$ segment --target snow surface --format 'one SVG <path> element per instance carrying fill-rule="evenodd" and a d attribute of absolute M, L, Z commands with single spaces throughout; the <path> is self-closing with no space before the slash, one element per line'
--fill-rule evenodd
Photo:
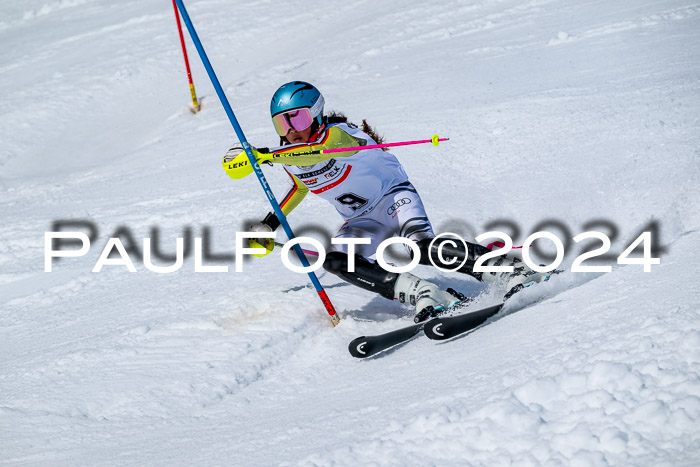
<path fill-rule="evenodd" d="M 366 118 L 390 141 L 427 138 L 436 132 L 451 139 L 439 147 L 413 146 L 394 150 L 419 190 L 438 233 L 453 230 L 471 239 L 500 219 L 516 223 L 520 241 L 543 220 L 556 219 L 571 232 L 545 227 L 564 239 L 590 229 L 616 233 L 611 252 L 618 254 L 653 220 L 657 220 L 662 262 L 646 274 L 639 265 L 617 266 L 608 274 L 569 273 L 519 294 L 490 325 L 451 342 L 437 344 L 422 337 L 366 362 L 352 359 L 345 348 L 353 337 L 391 330 L 411 322 L 410 310 L 320 274 L 343 322 L 333 329 L 305 275 L 284 270 L 278 254 L 245 262 L 242 274 L 227 259 L 230 273 L 195 273 L 192 255 L 177 273 L 161 275 L 148 271 L 136 256 L 136 274 L 119 265 L 90 272 L 111 234 L 126 226 L 137 244 L 160 228 L 162 250 L 170 254 L 188 226 L 197 238 L 209 227 L 215 254 L 233 254 L 235 233 L 270 210 L 256 179 L 230 180 L 220 168 L 221 155 L 236 139 L 188 37 L 190 60 L 203 111 L 193 116 L 187 108 L 189 93 L 170 2 L 86 0 L 27 0 L 0 4 L 0 76 L 4 93 L 0 125 L 0 306 L 0 465 L 697 465 L 700 457 L 700 327 L 697 270 L 700 235 L 700 4 L 689 0 L 580 1 L 542 0 L 283 2 L 188 1 L 190 15 L 249 140 L 258 147 L 277 144 L 266 109 L 272 92 L 282 83 L 300 78 L 314 83 L 325 93 L 328 109 L 343 110 L 354 122 Z M 85 258 L 56 260 L 51 273 L 44 272 L 44 234 L 60 218 L 94 221 L 100 234 Z M 308 197 L 289 219 L 295 229 L 322 237 L 338 228 L 341 219 L 322 200 Z M 471 279 L 420 267 L 420 275 L 492 301 L 497 295 Z M 264 169 L 279 195 L 285 179 L 278 167 Z M 579 250 L 571 246 L 567 266 Z"/>

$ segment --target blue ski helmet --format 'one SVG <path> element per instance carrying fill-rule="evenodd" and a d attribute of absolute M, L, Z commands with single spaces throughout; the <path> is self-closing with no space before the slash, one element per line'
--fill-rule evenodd
<path fill-rule="evenodd" d="M 271 101 L 270 108 L 271 117 L 281 113 L 301 108 L 309 108 L 312 116 L 320 127 L 323 123 L 323 118 L 324 98 L 318 89 L 309 83 L 301 81 L 294 81 L 282 85 L 274 94 Z"/>

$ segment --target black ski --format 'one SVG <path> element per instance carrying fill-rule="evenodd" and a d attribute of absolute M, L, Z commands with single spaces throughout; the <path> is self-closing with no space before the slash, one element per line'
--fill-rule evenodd
<path fill-rule="evenodd" d="M 442 340 L 451 338 L 464 333 L 477 327 L 499 312 L 503 306 L 502 303 L 460 315 L 449 317 L 439 317 L 428 321 L 425 325 L 424 329 L 426 336 L 433 340 Z"/>
<path fill-rule="evenodd" d="M 484 323 L 487 319 L 496 314 L 504 305 L 499 304 L 461 315 L 442 318 L 438 317 L 421 323 L 411 325 L 379 335 L 358 337 L 350 342 L 348 349 L 351 355 L 356 358 L 367 358 L 409 340 L 424 330 L 426 335 L 430 338 L 436 340 L 448 339 L 473 329 Z"/>
<path fill-rule="evenodd" d="M 474 329 L 484 323 L 491 317 L 497 314 L 505 304 L 503 303 L 487 307 L 471 312 L 455 316 L 443 317 L 438 317 L 427 322 L 424 328 L 425 333 L 431 340 L 442 340 L 449 339 Z M 520 285 L 507 293 L 504 297 L 504 302 L 516 293 L 525 288 Z M 550 274 L 558 274 L 564 272 L 561 270 L 554 270 Z M 551 276 L 547 276 L 543 281 L 548 281 Z M 530 303 L 527 307 L 534 305 L 534 303 Z M 539 303 L 540 299 L 535 303 Z M 533 284 L 529 284 L 527 287 Z"/>
<path fill-rule="evenodd" d="M 376 354 L 409 340 L 418 334 L 430 320 L 425 320 L 418 323 L 379 335 L 359 337 L 350 342 L 348 349 L 351 355 L 357 358 L 365 358 Z M 474 299 L 460 295 L 453 291 L 454 295 L 464 299 L 443 310 L 432 312 L 433 316 L 439 316 L 442 314 L 452 312 L 469 306 Z"/>
<path fill-rule="evenodd" d="M 350 342 L 348 349 L 352 356 L 358 358 L 365 358 L 371 356 L 388 349 L 403 342 L 407 341 L 419 333 L 423 328 L 425 323 L 415 324 L 379 335 L 358 337 Z"/>
<path fill-rule="evenodd" d="M 491 317 L 497 314 L 503 308 L 504 303 L 498 304 L 455 316 L 439 317 L 470 305 L 473 299 L 465 297 L 462 301 L 458 302 L 448 309 L 439 312 L 437 316 L 422 322 L 382 334 L 371 336 L 364 336 L 354 339 L 349 346 L 350 355 L 357 358 L 364 358 L 374 355 L 411 339 L 423 329 L 428 338 L 434 340 L 443 340 L 452 338 L 476 328 L 484 323 Z M 504 297 L 504 301 L 514 294 L 523 289 L 522 285 L 516 289 L 511 291 Z M 540 302 L 539 300 L 526 306 L 528 307 Z M 564 271 L 556 270 L 551 273 L 556 274 Z M 549 277 L 543 280 L 547 281 Z"/>

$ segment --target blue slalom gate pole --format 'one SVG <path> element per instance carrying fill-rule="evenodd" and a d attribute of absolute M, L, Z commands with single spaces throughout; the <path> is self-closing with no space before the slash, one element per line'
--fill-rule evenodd
<path fill-rule="evenodd" d="M 239 140 L 245 151 L 249 161 L 276 215 L 289 239 L 293 240 L 295 236 L 263 173 L 254 156 L 243 132 L 213 69 L 189 16 L 182 0 L 175 1 L 205 68 L 227 115 Z M 336 311 L 314 272 L 309 270 L 307 273 L 331 319 L 333 326 L 337 325 L 339 321 Z M 294 248 L 304 268 L 310 266 L 299 244 L 295 244 Z"/>

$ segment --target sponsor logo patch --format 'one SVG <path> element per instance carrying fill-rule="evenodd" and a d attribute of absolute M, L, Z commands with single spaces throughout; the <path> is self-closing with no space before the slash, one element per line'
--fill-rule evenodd
<path fill-rule="evenodd" d="M 301 179 L 313 177 L 321 175 L 330 170 L 336 163 L 336 159 L 330 159 L 328 163 L 325 166 L 318 170 L 311 172 L 299 174 L 296 176 Z M 312 165 L 307 167 L 313 167 Z"/>
<path fill-rule="evenodd" d="M 402 206 L 411 203 L 411 199 L 407 198 L 403 198 L 397 201 L 387 209 L 387 214 L 389 215 L 393 215 L 396 210 Z"/>

